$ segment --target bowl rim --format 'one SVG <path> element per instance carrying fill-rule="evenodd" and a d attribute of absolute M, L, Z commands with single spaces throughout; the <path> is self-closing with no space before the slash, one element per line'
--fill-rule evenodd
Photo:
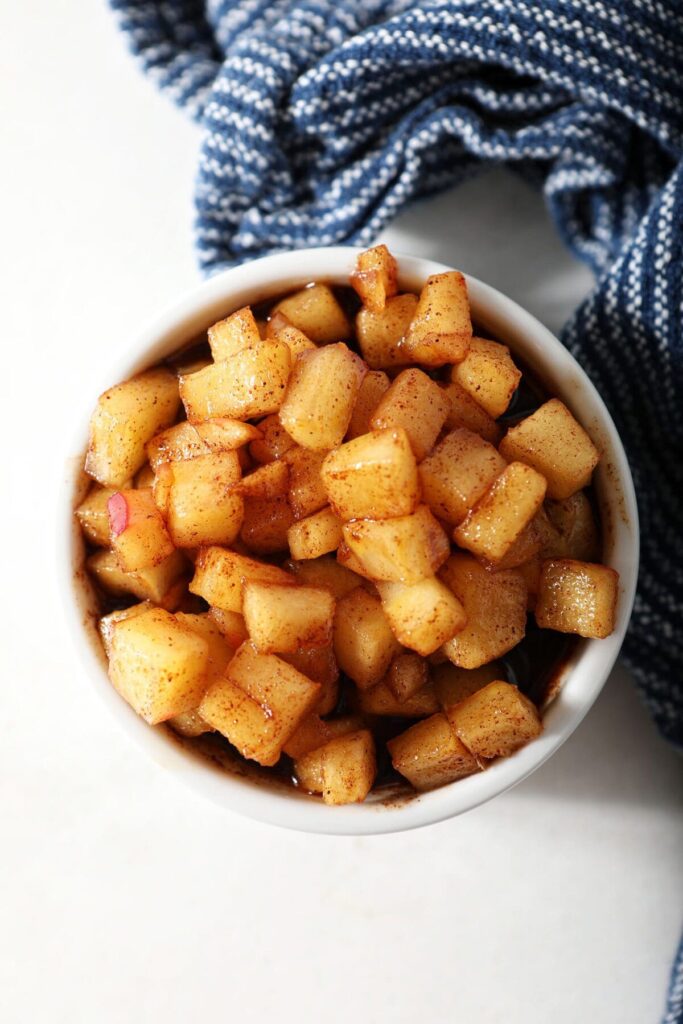
<path fill-rule="evenodd" d="M 546 327 L 510 298 L 464 271 L 476 317 L 486 328 L 504 320 L 504 341 L 525 345 L 523 357 L 533 363 L 535 372 L 552 373 L 554 391 L 573 409 L 594 438 L 596 430 L 609 459 L 609 486 L 602 484 L 611 520 L 612 564 L 620 570 L 620 589 L 615 632 L 607 639 L 582 641 L 570 660 L 560 693 L 544 714 L 544 730 L 540 737 L 510 757 L 496 761 L 483 772 L 429 792 L 395 800 L 377 798 L 362 804 L 331 807 L 292 788 L 282 789 L 229 773 L 172 739 L 168 727 L 151 727 L 139 718 L 111 686 L 106 672 L 103 654 L 87 608 L 79 537 L 72 511 L 87 438 L 87 425 L 97 394 L 136 373 L 180 347 L 179 337 L 191 338 L 200 329 L 230 310 L 313 280 L 345 281 L 362 247 L 338 246 L 296 250 L 267 256 L 221 272 L 189 290 L 141 329 L 88 392 L 68 442 L 59 486 L 56 547 L 58 584 L 63 592 L 61 606 L 82 670 L 121 728 L 156 761 L 217 805 L 259 821 L 305 832 L 341 835 L 365 835 L 404 831 L 442 821 L 474 808 L 513 787 L 542 765 L 572 734 L 596 699 L 616 661 L 632 612 L 638 573 L 639 551 L 638 513 L 633 483 L 626 455 L 614 423 L 594 385 L 570 353 Z M 395 252 L 402 284 L 415 288 L 430 275 L 455 269 L 432 260 Z"/>

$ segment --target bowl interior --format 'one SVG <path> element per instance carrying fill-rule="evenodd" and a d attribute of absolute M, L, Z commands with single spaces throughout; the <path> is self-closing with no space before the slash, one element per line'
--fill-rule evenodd
<path fill-rule="evenodd" d="M 554 336 L 520 306 L 478 280 L 467 277 L 471 303 L 476 323 L 504 342 L 530 366 L 549 392 L 561 398 L 586 428 L 603 455 L 594 480 L 604 534 L 604 560 L 621 574 L 616 630 L 603 641 L 580 641 L 563 669 L 562 689 L 544 713 L 544 731 L 541 737 L 511 757 L 495 762 L 486 771 L 429 793 L 406 796 L 374 796 L 364 804 L 333 808 L 288 786 L 262 782 L 257 776 L 232 773 L 177 738 L 165 726 L 151 727 L 142 721 L 111 687 L 106 674 L 106 662 L 97 631 L 97 605 L 83 566 L 84 548 L 71 511 L 89 486 L 81 468 L 87 437 L 87 423 L 96 395 L 106 388 L 150 366 L 186 345 L 220 318 L 243 305 L 257 303 L 315 280 L 346 284 L 358 250 L 344 247 L 296 252 L 269 257 L 219 275 L 204 284 L 150 325 L 90 394 L 69 453 L 61 499 L 66 529 L 59 538 L 60 574 L 68 592 L 65 613 L 89 678 L 117 720 L 154 758 L 218 804 L 255 818 L 295 829 L 341 834 L 365 834 L 403 830 L 438 821 L 470 809 L 520 781 L 550 756 L 573 731 L 596 698 L 617 657 L 632 609 L 638 566 L 638 519 L 632 480 L 621 442 L 604 404 L 583 371 Z M 425 260 L 398 256 L 402 288 L 418 290 L 428 275 L 451 268 Z"/>

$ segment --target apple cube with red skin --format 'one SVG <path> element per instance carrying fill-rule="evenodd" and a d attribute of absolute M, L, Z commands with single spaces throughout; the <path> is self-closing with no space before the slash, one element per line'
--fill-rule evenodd
<path fill-rule="evenodd" d="M 107 501 L 112 550 L 116 555 L 119 566 L 125 572 L 134 572 L 160 564 L 174 552 L 175 548 L 150 489 L 138 490 L 126 490 L 115 492 Z"/>
<path fill-rule="evenodd" d="M 516 686 L 504 681 L 493 681 L 458 704 L 448 708 L 446 714 L 451 727 L 458 738 L 473 755 L 486 759 L 508 756 L 542 733 L 542 726 L 538 711 L 532 702 L 520 692 Z"/>
<path fill-rule="evenodd" d="M 427 791 L 468 776 L 480 770 L 477 758 L 465 747 L 452 730 L 445 715 L 437 712 L 387 742 L 394 769 L 405 777 L 418 791 Z"/>
<path fill-rule="evenodd" d="M 89 541 L 101 547 L 108 547 L 110 542 L 110 532 L 108 508 L 108 500 L 116 492 L 111 488 L 103 488 L 95 484 L 77 508 L 75 513 L 83 532 Z"/>
<path fill-rule="evenodd" d="M 547 560 L 543 563 L 535 612 L 536 621 L 541 628 L 551 629 L 564 633 L 573 633 L 589 638 L 604 638 L 610 635 L 614 630 L 619 578 L 618 573 L 610 567 L 569 559 Z"/>

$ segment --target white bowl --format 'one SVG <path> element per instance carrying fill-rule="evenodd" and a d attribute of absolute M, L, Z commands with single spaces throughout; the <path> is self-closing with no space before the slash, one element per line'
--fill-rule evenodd
<path fill-rule="evenodd" d="M 88 680 L 129 735 L 157 761 L 201 793 L 227 809 L 270 823 L 309 832 L 358 835 L 407 830 L 458 815 L 509 789 L 541 765 L 569 737 L 594 702 L 618 656 L 631 613 L 637 578 L 639 542 L 637 508 L 628 462 L 614 424 L 594 386 L 560 342 L 533 317 L 503 294 L 468 276 L 469 296 L 476 321 L 506 343 L 535 371 L 551 393 L 560 396 L 586 428 L 603 454 L 594 480 L 605 534 L 604 560 L 621 574 L 616 627 L 609 639 L 578 642 L 563 672 L 563 687 L 545 714 L 543 735 L 511 757 L 494 762 L 486 771 L 425 794 L 395 800 L 372 797 L 362 805 L 330 807 L 293 789 L 267 786 L 254 780 L 229 773 L 172 738 L 167 727 L 148 727 L 117 694 L 108 680 L 104 658 L 95 626 L 95 610 L 83 568 L 83 546 L 71 512 L 84 486 L 81 468 L 89 417 L 99 392 L 163 359 L 235 308 L 286 292 L 315 279 L 347 284 L 358 250 L 348 247 L 303 250 L 267 257 L 220 274 L 195 288 L 143 331 L 83 398 L 83 408 L 65 470 L 58 542 L 60 580 L 68 622 Z M 399 262 L 402 288 L 417 290 L 429 275 L 451 269 L 428 260 L 401 255 Z"/>

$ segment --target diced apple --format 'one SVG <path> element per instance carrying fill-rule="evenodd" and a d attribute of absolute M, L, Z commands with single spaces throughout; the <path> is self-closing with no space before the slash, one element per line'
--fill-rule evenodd
<path fill-rule="evenodd" d="M 515 571 L 489 572 L 471 555 L 457 553 L 453 555 L 439 572 L 442 579 L 464 607 L 467 620 L 466 626 L 443 646 L 448 659 L 459 667 L 474 669 L 500 657 L 519 643 L 525 634 L 527 600 L 526 587 L 523 577 Z"/>
<path fill-rule="evenodd" d="M 223 610 L 216 607 L 210 607 L 208 614 L 215 623 L 222 634 L 230 646 L 235 649 L 241 645 L 248 637 L 247 631 L 243 616 L 239 613 Z"/>
<path fill-rule="evenodd" d="M 293 367 L 285 397 L 279 412 L 280 420 L 294 440 L 303 447 L 326 452 L 341 443 L 347 431 L 360 386 L 366 371 L 363 361 L 342 342 L 302 353 L 297 359 Z"/>
<path fill-rule="evenodd" d="M 402 703 L 411 697 L 426 685 L 429 677 L 427 661 L 423 658 L 416 654 L 406 652 L 398 655 L 393 659 L 386 677 L 385 681 L 398 701 Z"/>
<path fill-rule="evenodd" d="M 235 612 L 241 614 L 243 606 L 243 585 L 246 580 L 258 582 L 296 585 L 296 580 L 278 567 L 255 560 L 239 553 L 215 546 L 201 548 L 195 566 L 195 574 L 189 585 L 190 591 L 202 597 L 211 605 L 222 610 Z"/>
<path fill-rule="evenodd" d="M 218 417 L 241 419 L 263 416 L 277 412 L 283 402 L 289 376 L 291 359 L 289 348 L 282 342 L 272 339 L 242 350 L 227 360 L 213 364 L 196 373 L 180 378 L 180 394 L 186 409 L 187 417 L 193 424 Z"/>
<path fill-rule="evenodd" d="M 417 307 L 402 345 L 410 360 L 427 366 L 440 366 L 461 361 L 467 353 L 472 335 L 472 328 L 465 277 L 457 270 L 430 276 L 421 291 Z"/>
<path fill-rule="evenodd" d="M 371 429 L 404 427 L 417 461 L 421 461 L 431 450 L 448 416 L 450 405 L 448 398 L 436 382 L 419 369 L 411 368 L 403 371 L 397 376 L 380 402 L 371 420 Z"/>
<path fill-rule="evenodd" d="M 521 372 L 514 363 L 508 347 L 499 343 L 477 337 L 472 337 L 468 351 L 464 359 L 452 368 L 452 380 L 456 381 L 493 419 L 498 419 L 507 409 L 522 376 Z"/>
<path fill-rule="evenodd" d="M 114 628 L 117 623 L 134 617 L 154 607 L 149 601 L 145 600 L 137 604 L 132 605 L 124 609 L 118 609 L 100 618 L 98 626 L 104 649 L 108 660 L 111 656 L 113 632 Z"/>
<path fill-rule="evenodd" d="M 547 544 L 543 549 L 547 557 L 564 557 L 582 561 L 595 562 L 600 553 L 599 533 L 590 500 L 583 491 L 578 491 L 570 497 L 561 501 L 550 501 L 546 502 L 547 516 L 557 532 L 554 549 L 550 551 Z"/>
<path fill-rule="evenodd" d="M 324 556 L 319 558 L 302 561 L 293 560 L 287 563 L 285 568 L 295 576 L 299 582 L 305 585 L 325 588 L 331 592 L 336 600 L 340 600 L 362 583 L 362 579 L 358 575 L 341 565 L 332 557 Z"/>
<path fill-rule="evenodd" d="M 447 536 L 426 505 L 419 505 L 412 515 L 380 520 L 365 519 L 353 521 L 344 525 L 342 533 L 345 543 L 361 563 L 366 574 L 372 579 L 412 583 L 433 575 L 449 556 L 450 546 Z"/>
<path fill-rule="evenodd" d="M 420 497 L 416 462 L 405 430 L 398 428 L 371 432 L 342 445 L 327 456 L 320 472 L 331 504 L 342 519 L 363 518 L 384 519 L 413 513 Z"/>
<path fill-rule="evenodd" d="M 334 647 L 338 665 L 356 684 L 360 689 L 367 689 L 379 682 L 385 674 L 393 658 L 400 650 L 380 600 L 361 588 L 357 588 L 337 603 L 334 625 Z"/>
<path fill-rule="evenodd" d="M 155 471 L 159 464 L 191 459 L 208 453 L 209 449 L 192 425 L 185 420 L 155 435 L 146 445 L 146 453 L 150 464 Z"/>
<path fill-rule="evenodd" d="M 145 445 L 160 430 L 174 422 L 179 405 L 178 385 L 176 376 L 166 369 L 156 369 L 144 373 L 110 389 L 101 396 L 91 418 L 89 442 L 85 465 L 86 472 L 103 485 L 115 488 L 122 487 L 146 462 Z"/>
<path fill-rule="evenodd" d="M 243 756 L 265 765 L 274 765 L 279 758 L 282 748 L 304 718 L 313 710 L 320 691 L 320 685 L 308 679 L 287 663 L 273 655 L 257 653 L 250 644 L 244 643 L 228 665 L 225 675 L 215 679 L 199 705 L 199 712 L 203 718 L 229 740 Z"/>
<path fill-rule="evenodd" d="M 468 669 L 460 668 L 447 661 L 433 669 L 433 675 L 434 683 L 439 702 L 444 710 L 459 703 L 491 682 L 502 679 L 504 675 L 504 669 L 500 662 L 495 661 L 475 669 Z"/>
<path fill-rule="evenodd" d="M 167 516 L 168 529 L 175 546 L 185 548 L 193 548 L 204 545 L 232 543 L 239 533 L 244 513 L 243 499 L 232 489 L 240 479 L 240 466 L 235 452 L 216 452 L 184 462 L 174 463 L 172 467 L 173 477 L 168 501 Z"/>
<path fill-rule="evenodd" d="M 292 653 L 303 647 L 323 647 L 331 644 L 335 602 L 329 591 L 311 587 L 246 582 L 244 586 L 243 613 L 250 639 L 257 650 L 263 653 Z"/>
<path fill-rule="evenodd" d="M 239 480 L 232 488 L 232 492 L 250 498 L 269 500 L 286 495 L 289 487 L 289 467 L 284 461 L 274 461 L 259 467 Z"/>
<path fill-rule="evenodd" d="M 371 429 L 370 421 L 382 397 L 390 387 L 389 377 L 382 371 L 376 370 L 367 372 L 361 384 L 353 410 L 346 437 L 350 440 L 365 434 Z"/>
<path fill-rule="evenodd" d="M 373 735 L 368 729 L 332 739 L 322 747 L 309 753 L 295 763 L 295 772 L 300 786 L 313 792 L 320 792 L 326 805 L 339 805 L 364 801 L 371 789 L 376 775 L 376 759 Z"/>
<path fill-rule="evenodd" d="M 382 601 L 382 605 L 393 632 L 402 645 L 424 656 L 431 654 L 466 627 L 467 617 L 462 604 L 441 581 L 432 576 L 411 584 L 388 582 L 377 583 Z"/>
<path fill-rule="evenodd" d="M 214 732 L 213 728 L 201 717 L 197 710 L 192 710 L 173 717 L 168 720 L 167 724 L 173 728 L 175 732 L 182 736 L 189 738 L 195 738 L 208 732 Z"/>
<path fill-rule="evenodd" d="M 506 463 L 493 446 L 471 431 L 464 429 L 457 429 L 446 436 L 419 466 L 419 475 L 423 497 L 436 516 L 453 525 L 459 524 L 482 497 L 506 467 Z"/>
<path fill-rule="evenodd" d="M 250 551 L 259 555 L 268 555 L 287 551 L 289 531 L 294 523 L 294 517 L 286 496 L 282 495 L 272 499 L 244 499 L 244 516 L 239 537 Z"/>
<path fill-rule="evenodd" d="M 150 490 L 126 490 L 115 492 L 108 500 L 107 506 L 108 510 L 111 544 L 119 565 L 124 572 L 134 572 L 160 564 L 174 552 L 174 546 Z"/>
<path fill-rule="evenodd" d="M 536 621 L 540 627 L 591 638 L 605 638 L 614 631 L 619 574 L 610 567 L 569 559 L 547 560 L 543 563 L 535 612 Z"/>
<path fill-rule="evenodd" d="M 446 427 L 450 430 L 464 428 L 480 436 L 485 440 L 494 445 L 498 444 L 503 432 L 501 428 L 496 422 L 462 387 L 458 382 L 452 382 L 443 386 L 444 393 L 449 399 L 450 409 L 446 422 Z"/>
<path fill-rule="evenodd" d="M 414 725 L 387 743 L 394 768 L 402 775 L 419 791 L 427 791 L 463 778 L 480 770 L 480 766 L 476 758 L 463 744 L 454 733 L 444 714 L 438 713 Z"/>
<path fill-rule="evenodd" d="M 149 608 L 143 612 L 115 623 L 111 634 L 110 679 L 121 696 L 150 724 L 156 724 L 198 706 L 207 684 L 206 672 L 209 658 L 209 645 L 203 638 L 168 612 L 159 608 Z"/>
<path fill-rule="evenodd" d="M 540 509 L 546 492 L 546 482 L 543 476 L 522 462 L 514 462 L 507 466 L 463 522 L 454 531 L 454 541 L 461 547 L 494 564 L 502 560 Z"/>
<path fill-rule="evenodd" d="M 385 680 L 370 688 L 359 692 L 356 699 L 356 704 L 358 711 L 364 714 L 388 717 L 423 718 L 438 712 L 440 708 L 434 688 L 433 683 L 429 682 L 409 698 L 399 701 L 389 686 Z"/>
<path fill-rule="evenodd" d="M 101 586 L 110 593 L 117 595 L 129 593 L 143 600 L 148 600 L 173 610 L 167 603 L 170 591 L 185 572 L 188 564 L 182 553 L 175 550 L 159 564 L 133 572 L 124 572 L 119 566 L 117 557 L 113 551 L 99 551 L 89 557 L 86 563 L 88 570 Z"/>
<path fill-rule="evenodd" d="M 413 294 L 407 293 L 388 299 L 384 308 L 380 311 L 375 311 L 366 307 L 360 310 L 356 318 L 356 333 L 363 358 L 372 369 L 381 369 L 412 362 L 411 356 L 402 349 L 401 344 L 407 332 L 418 304 L 418 298 Z"/>
<path fill-rule="evenodd" d="M 209 676 L 222 674 L 235 653 L 236 645 L 229 644 L 215 620 L 207 613 L 189 613 L 178 611 L 175 616 L 177 622 L 190 629 L 205 640 L 208 646 L 208 658 L 206 670 Z"/>
<path fill-rule="evenodd" d="M 287 537 L 289 547 L 292 557 L 298 560 L 309 559 L 315 559 L 337 549 L 342 539 L 342 522 L 331 508 L 327 507 L 316 513 L 290 525 L 288 530 Z"/>
<path fill-rule="evenodd" d="M 355 271 L 350 275 L 350 283 L 361 299 L 363 305 L 372 310 L 379 311 L 384 309 L 388 298 L 394 297 L 397 290 L 398 268 L 395 260 L 385 245 L 381 244 L 362 253 L 357 258 Z"/>
<path fill-rule="evenodd" d="M 260 429 L 250 424 L 226 417 L 218 417 L 195 424 L 194 429 L 209 451 L 216 452 L 231 451 L 241 449 L 246 444 L 260 440 L 262 435 Z"/>
<path fill-rule="evenodd" d="M 316 349 L 316 345 L 301 331 L 297 328 L 280 312 L 275 312 L 267 323 L 266 334 L 268 338 L 275 338 L 287 344 L 292 356 L 292 363 L 301 353 Z"/>
<path fill-rule="evenodd" d="M 473 755 L 483 758 L 505 757 L 510 755 L 541 734 L 542 727 L 537 708 L 513 685 L 504 681 L 494 681 L 447 710 L 447 717 L 451 727 L 459 739 Z"/>
<path fill-rule="evenodd" d="M 322 465 L 327 455 L 327 451 L 315 451 L 298 446 L 286 452 L 281 459 L 289 466 L 289 501 L 296 519 L 303 519 L 325 507 L 329 503 L 321 475 Z"/>
<path fill-rule="evenodd" d="M 322 284 L 314 284 L 278 302 L 272 313 L 282 313 L 296 327 L 319 346 L 348 339 L 351 334 L 350 325 L 340 305 L 329 286 Z"/>
<path fill-rule="evenodd" d="M 261 437 L 251 442 L 249 446 L 250 455 L 258 463 L 264 464 L 280 458 L 289 450 L 295 447 L 295 443 L 283 427 L 277 415 L 270 415 L 259 422 L 258 427 Z"/>
<path fill-rule="evenodd" d="M 110 542 L 109 516 L 107 504 L 110 497 L 115 493 L 113 489 L 94 485 L 76 510 L 75 514 L 84 533 L 88 540 L 101 547 L 107 547 Z"/>
<path fill-rule="evenodd" d="M 517 460 L 530 466 L 546 478 L 548 485 L 548 497 L 557 500 L 563 500 L 589 484 L 594 469 L 600 460 L 600 454 L 586 432 L 575 419 L 567 407 L 557 399 L 551 399 L 533 413 L 508 430 L 500 445 L 501 454 L 509 461 Z"/>
<path fill-rule="evenodd" d="M 314 709 L 317 715 L 326 715 L 334 711 L 337 705 L 339 696 L 339 671 L 333 647 L 331 643 L 323 647 L 316 647 L 300 648 L 293 652 L 280 654 L 281 658 L 311 680 L 321 684 L 321 690 Z"/>
<path fill-rule="evenodd" d="M 343 539 L 337 550 L 337 560 L 338 564 L 364 580 L 371 581 L 371 578 L 360 560 L 348 547 Z"/>
<path fill-rule="evenodd" d="M 226 360 L 243 350 L 259 343 L 260 339 L 260 333 L 252 312 L 249 307 L 245 307 L 216 323 L 208 329 L 208 338 L 212 356 L 215 362 Z"/>
<path fill-rule="evenodd" d="M 345 716 L 337 719 L 323 720 L 318 713 L 314 713 L 305 718 L 283 747 L 283 752 L 295 760 L 299 759 L 333 739 L 356 732 L 363 728 L 364 722 L 362 716 Z"/>

